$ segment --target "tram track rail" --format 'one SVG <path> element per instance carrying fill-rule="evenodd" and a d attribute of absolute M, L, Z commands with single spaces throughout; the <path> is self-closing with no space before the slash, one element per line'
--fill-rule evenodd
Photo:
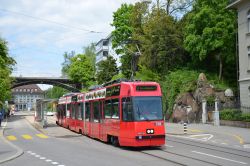
<path fill-rule="evenodd" d="M 207 146 L 202 145 L 200 142 L 197 142 L 185 139 L 185 142 L 183 142 L 184 140 L 183 138 L 183 141 L 174 140 L 170 140 L 172 139 L 166 138 L 167 142 L 172 142 L 182 144 L 184 145 L 196 147 L 204 149 L 211 150 L 224 153 L 237 156 L 241 157 L 248 158 L 250 159 L 250 156 L 248 155 L 240 154 L 235 152 L 231 152 L 232 150 L 243 153 L 248 153 L 250 154 L 248 151 L 246 151 L 238 149 L 228 147 L 224 147 L 218 146 L 212 144 L 206 143 L 205 145 Z M 222 149 L 226 149 L 229 151 L 224 150 Z M 198 143 L 198 145 L 196 144 Z M 210 147 L 207 147 L 208 146 Z"/>
<path fill-rule="evenodd" d="M 163 152 L 165 154 L 169 154 L 174 155 L 180 157 L 184 157 L 182 158 L 194 160 L 198 162 L 200 162 L 206 164 L 218 166 L 224 166 L 216 163 L 215 163 L 204 160 L 199 159 L 189 156 L 185 155 L 172 152 L 167 151 L 162 149 L 160 149 L 156 152 Z M 169 162 L 171 162 L 178 165 L 184 166 L 188 166 L 190 164 L 186 164 L 179 162 L 169 159 L 165 158 L 161 156 L 159 156 L 155 154 L 149 153 L 146 151 L 142 151 L 140 152 L 149 156 L 153 157 Z M 167 158 L 167 155 L 166 156 Z"/>

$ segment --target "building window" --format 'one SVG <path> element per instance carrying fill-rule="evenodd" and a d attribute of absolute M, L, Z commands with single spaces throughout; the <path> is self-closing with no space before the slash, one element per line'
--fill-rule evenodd
<path fill-rule="evenodd" d="M 248 33 L 250 33 L 250 10 L 249 10 L 247 15 L 248 27 Z"/>

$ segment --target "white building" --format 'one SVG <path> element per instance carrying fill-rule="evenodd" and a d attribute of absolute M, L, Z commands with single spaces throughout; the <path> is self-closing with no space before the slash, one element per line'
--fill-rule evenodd
<path fill-rule="evenodd" d="M 119 54 L 118 56 L 113 48 L 112 50 L 112 38 L 111 33 L 107 38 L 101 39 L 96 45 L 96 65 L 100 62 L 107 59 L 107 56 L 112 56 L 116 61 L 116 62 L 118 69 L 121 65 L 120 58 Z"/>
<path fill-rule="evenodd" d="M 33 84 L 31 85 L 26 85 L 22 86 L 12 89 L 12 101 L 14 101 L 16 109 L 19 110 L 30 110 L 34 109 L 35 105 L 37 99 L 43 99 L 44 97 L 44 93 L 40 88 L 38 85 Z"/>
<path fill-rule="evenodd" d="M 239 59 L 239 79 L 240 93 L 241 107 L 242 111 L 249 112 L 250 110 L 250 0 L 230 0 L 230 3 L 228 7 L 229 8 L 237 9 L 238 13 L 238 39 Z"/>

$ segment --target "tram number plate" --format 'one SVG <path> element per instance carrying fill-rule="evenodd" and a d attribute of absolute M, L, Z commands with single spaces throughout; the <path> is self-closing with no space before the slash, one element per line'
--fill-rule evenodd
<path fill-rule="evenodd" d="M 155 126 L 162 126 L 162 122 L 155 122 Z"/>

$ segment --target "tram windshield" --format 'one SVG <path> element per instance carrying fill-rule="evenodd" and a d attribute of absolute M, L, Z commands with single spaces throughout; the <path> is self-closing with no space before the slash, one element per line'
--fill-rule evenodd
<path fill-rule="evenodd" d="M 162 108 L 162 104 L 161 97 L 133 97 L 132 102 L 133 103 L 134 119 L 136 121 L 140 121 L 157 120 L 161 120 L 163 119 Z"/>

